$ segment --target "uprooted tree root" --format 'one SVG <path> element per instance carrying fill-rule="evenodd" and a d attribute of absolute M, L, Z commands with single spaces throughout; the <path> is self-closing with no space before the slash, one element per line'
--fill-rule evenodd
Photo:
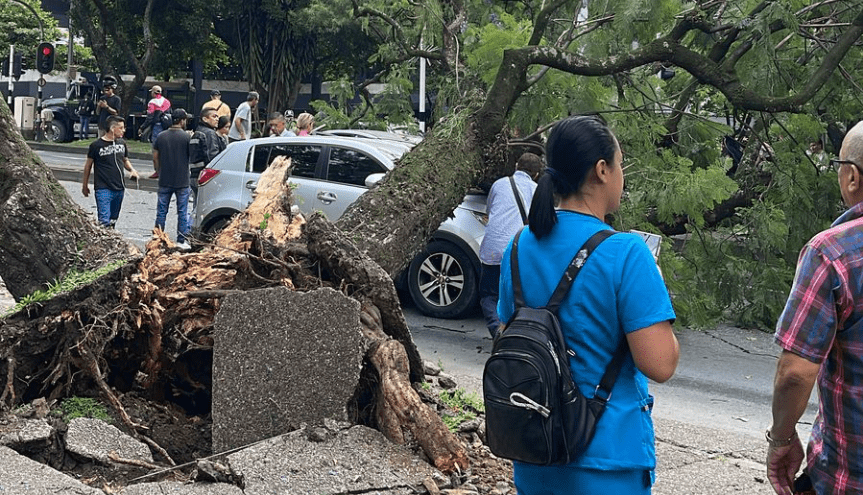
<path fill-rule="evenodd" d="M 348 411 L 376 411 L 365 417 L 393 441 L 402 442 L 406 434 L 417 441 L 435 465 L 446 472 L 468 467 L 465 450 L 437 416 L 423 404 L 410 384 L 423 378 L 421 359 L 412 341 L 390 278 L 321 215 L 314 215 L 307 221 L 291 214 L 291 196 L 287 181 L 291 160 L 281 158 L 260 177 L 254 202 L 212 241 L 193 253 L 181 251 L 158 228 L 147 245 L 146 254 L 89 284 L 37 305 L 31 305 L 0 321 L 0 408 L 13 406 L 44 396 L 50 401 L 73 395 L 93 395 L 96 391 L 112 405 L 127 429 L 159 453 L 167 465 L 175 464 L 166 450 L 148 435 L 148 429 L 124 410 L 121 395 L 132 392 L 157 402 L 172 401 L 195 414 L 209 413 L 214 319 L 223 296 L 239 291 L 277 286 L 305 291 L 329 286 L 361 301 L 364 336 L 371 341 L 367 356 L 374 369 L 363 372 L 363 376 L 377 375 L 376 380 L 362 380 L 355 397 L 371 397 L 369 404 L 350 404 Z"/>

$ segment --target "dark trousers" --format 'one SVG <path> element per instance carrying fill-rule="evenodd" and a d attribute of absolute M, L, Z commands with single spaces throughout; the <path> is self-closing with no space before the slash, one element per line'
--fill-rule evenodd
<path fill-rule="evenodd" d="M 489 265 L 482 263 L 481 270 L 479 288 L 480 306 L 488 329 L 493 339 L 496 336 L 499 328 L 502 324 L 498 318 L 497 307 L 499 293 L 500 265 Z"/>

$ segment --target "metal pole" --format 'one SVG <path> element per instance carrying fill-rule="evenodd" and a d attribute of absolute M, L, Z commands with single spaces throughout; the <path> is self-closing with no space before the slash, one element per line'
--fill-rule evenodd
<path fill-rule="evenodd" d="M 68 16 L 68 33 L 67 56 L 67 62 L 66 93 L 68 99 L 70 94 L 72 79 L 73 49 L 74 50 L 72 28 L 72 6 L 75 2 L 70 2 L 70 8 Z"/>
<path fill-rule="evenodd" d="M 422 56 L 420 59 L 420 75 L 419 102 L 420 124 L 419 122 L 420 131 L 425 133 L 426 129 L 425 101 L 426 84 L 426 59 Z"/>
<path fill-rule="evenodd" d="M 13 94 L 14 88 L 13 67 L 14 49 L 14 45 L 10 45 L 8 79 L 8 84 L 7 103 L 11 112 L 13 109 Z"/>
<path fill-rule="evenodd" d="M 37 142 L 41 141 L 44 134 L 42 129 L 41 122 L 41 112 L 42 90 L 42 85 L 37 82 L 37 88 L 36 113 L 36 117 L 35 121 L 36 131 L 35 138 Z M 39 78 L 42 79 L 43 75 Z"/>

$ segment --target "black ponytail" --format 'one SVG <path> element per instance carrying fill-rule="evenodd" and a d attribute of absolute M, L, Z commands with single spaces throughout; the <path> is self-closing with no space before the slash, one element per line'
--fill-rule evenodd
<path fill-rule="evenodd" d="M 547 168 L 539 181 L 531 204 L 529 216 L 529 226 L 532 233 L 538 238 L 548 235 L 557 222 L 557 216 L 554 208 L 555 194 L 564 198 L 576 193 L 580 190 L 588 173 L 600 159 L 612 164 L 617 146 L 612 132 L 602 120 L 596 117 L 577 116 L 568 118 L 560 122 L 553 128 L 546 147 Z"/>

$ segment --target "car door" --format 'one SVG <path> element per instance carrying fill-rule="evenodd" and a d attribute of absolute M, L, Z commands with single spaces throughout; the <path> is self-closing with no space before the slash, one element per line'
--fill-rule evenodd
<path fill-rule="evenodd" d="M 365 185 L 365 180 L 370 174 L 385 173 L 389 170 L 376 159 L 362 151 L 337 145 L 330 145 L 328 159 L 323 168 L 320 181 L 315 196 L 315 209 L 322 211 L 326 214 L 327 218 L 334 221 L 339 218 L 348 207 L 368 189 Z"/>
<path fill-rule="evenodd" d="M 295 204 L 299 206 L 301 211 L 308 213 L 312 211 L 312 201 L 314 197 L 317 173 L 322 154 L 323 147 L 319 145 L 286 143 L 266 143 L 253 146 L 249 153 L 248 162 L 243 181 L 243 197 L 242 204 L 248 206 L 253 201 L 253 193 L 261 174 L 277 158 L 283 156 L 291 157 L 293 169 L 290 182 L 296 185 L 293 192 Z"/>

